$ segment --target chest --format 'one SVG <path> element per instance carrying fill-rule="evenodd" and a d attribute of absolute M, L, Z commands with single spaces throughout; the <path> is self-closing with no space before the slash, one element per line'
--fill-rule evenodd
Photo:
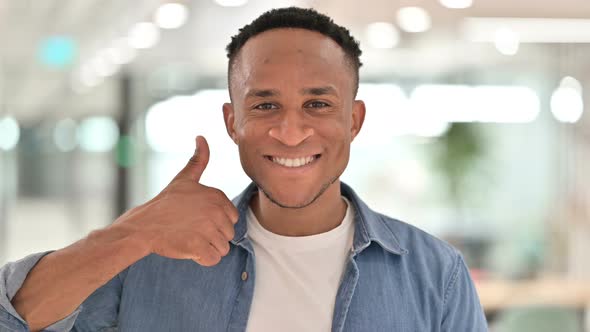
<path fill-rule="evenodd" d="M 350 251 L 345 245 L 316 248 L 309 250 L 295 250 L 285 251 L 280 249 L 261 246 L 254 243 L 255 259 L 255 286 L 246 331 L 282 331 L 286 332 L 297 331 L 329 331 L 332 324 L 333 311 L 337 293 Z"/>
<path fill-rule="evenodd" d="M 255 296 L 262 287 L 255 289 L 257 273 L 253 255 L 233 250 L 217 267 L 205 268 L 190 261 L 176 261 L 154 256 L 130 270 L 125 281 L 119 309 L 119 331 L 246 331 L 251 314 L 256 313 L 260 318 L 274 313 L 264 305 L 257 309 Z M 333 292 L 333 307 L 330 311 L 331 320 L 319 330 L 328 331 L 437 331 L 437 317 L 441 317 L 439 292 L 434 285 L 420 285 L 421 278 L 415 278 L 395 262 L 376 257 L 358 257 L 355 261 L 349 258 Z M 266 302 L 268 308 L 279 310 L 289 301 L 283 298 L 277 298 L 272 302 Z M 287 287 L 289 283 L 283 283 L 280 287 Z M 267 292 L 272 291 L 272 287 L 266 287 Z M 310 295 L 315 289 L 309 288 Z"/>

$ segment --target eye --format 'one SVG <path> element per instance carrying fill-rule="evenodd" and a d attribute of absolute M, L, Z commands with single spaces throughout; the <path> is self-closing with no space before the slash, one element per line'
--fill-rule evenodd
<path fill-rule="evenodd" d="M 306 107 L 313 108 L 322 108 L 330 106 L 326 103 L 321 101 L 313 101 L 306 104 Z"/>
<path fill-rule="evenodd" d="M 278 108 L 277 106 L 271 103 L 261 103 L 263 104 L 256 105 L 254 108 L 254 109 L 265 110 L 269 110 Z"/>

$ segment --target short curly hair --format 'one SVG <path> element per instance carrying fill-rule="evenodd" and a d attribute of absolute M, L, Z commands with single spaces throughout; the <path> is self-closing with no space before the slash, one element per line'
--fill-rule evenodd
<path fill-rule="evenodd" d="M 229 59 L 228 64 L 228 83 L 229 83 L 231 71 L 236 58 L 240 50 L 246 43 L 251 38 L 261 33 L 272 29 L 287 28 L 298 28 L 318 32 L 330 38 L 338 44 L 344 51 L 348 62 L 353 70 L 355 82 L 355 94 L 358 89 L 359 75 L 359 69 L 362 65 L 360 58 L 362 52 L 360 48 L 359 43 L 350 33 L 348 29 L 336 24 L 331 18 L 312 9 L 295 7 L 273 9 L 265 12 L 249 24 L 242 27 L 236 35 L 231 38 L 231 42 L 226 47 L 227 55 Z"/>

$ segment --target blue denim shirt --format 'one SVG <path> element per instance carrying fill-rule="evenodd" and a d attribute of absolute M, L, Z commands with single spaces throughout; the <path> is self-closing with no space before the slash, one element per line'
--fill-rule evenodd
<path fill-rule="evenodd" d="M 372 211 L 346 184 L 341 183 L 341 192 L 354 205 L 355 235 L 349 260 L 335 300 L 332 331 L 385 331 L 406 332 L 441 331 L 458 332 L 487 331 L 486 321 L 473 283 L 460 253 L 448 244 L 412 226 Z M 170 259 L 153 254 L 145 257 L 129 267 L 93 293 L 79 308 L 66 318 L 48 327 L 43 331 L 131 331 L 135 332 L 158 331 L 244 331 L 247 324 L 256 275 L 252 245 L 246 236 L 246 214 L 250 199 L 258 189 L 252 184 L 234 200 L 240 214 L 229 254 L 215 267 L 203 267 L 190 260 Z M 27 331 L 27 325 L 10 304 L 12 298 L 21 286 L 27 273 L 45 253 L 38 253 L 0 268 L 0 331 Z"/>

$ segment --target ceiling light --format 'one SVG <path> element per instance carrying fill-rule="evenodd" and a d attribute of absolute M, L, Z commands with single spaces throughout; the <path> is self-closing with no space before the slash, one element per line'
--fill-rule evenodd
<path fill-rule="evenodd" d="M 136 49 L 129 46 L 129 42 L 127 38 L 119 38 L 113 42 L 111 46 L 106 49 L 105 50 L 106 55 L 112 63 L 120 65 L 126 64 L 131 62 L 137 55 Z"/>
<path fill-rule="evenodd" d="M 160 28 L 167 29 L 173 29 L 178 28 L 184 24 L 187 20 L 188 16 L 188 10 L 186 6 L 180 3 L 165 3 L 158 8 L 155 14 L 155 22 Z"/>
<path fill-rule="evenodd" d="M 577 91 L 581 94 L 582 92 L 582 86 L 580 82 L 575 78 L 570 76 L 567 76 L 562 79 L 560 83 L 560 87 L 566 87 L 571 88 Z"/>
<path fill-rule="evenodd" d="M 431 19 L 429 14 L 423 9 L 419 7 L 404 7 L 398 10 L 397 16 L 397 20 L 400 27 L 404 31 L 413 33 L 422 32 L 429 30 L 431 26 Z"/>
<path fill-rule="evenodd" d="M 95 73 L 93 66 L 89 64 L 85 64 L 80 68 L 79 75 L 79 80 L 84 86 L 88 87 L 92 87 L 96 86 L 101 83 L 102 79 L 102 78 Z"/>
<path fill-rule="evenodd" d="M 497 50 L 502 54 L 511 56 L 516 54 L 518 52 L 520 41 L 519 36 L 512 30 L 508 28 L 501 28 L 496 31 L 494 42 Z"/>
<path fill-rule="evenodd" d="M 473 5 L 473 0 L 439 0 L 440 3 L 444 6 L 448 8 L 455 9 L 462 9 L 470 7 Z"/>
<path fill-rule="evenodd" d="M 91 64 L 95 72 L 98 76 L 105 77 L 113 75 L 117 72 L 120 66 L 110 61 L 110 55 L 104 51 L 100 51 L 95 58 L 91 60 Z"/>
<path fill-rule="evenodd" d="M 572 77 L 567 76 L 562 79 L 558 88 L 552 93 L 550 104 L 552 113 L 558 121 L 568 123 L 575 123 L 581 118 L 584 108 L 582 93 L 582 87 L 579 81 Z"/>
<path fill-rule="evenodd" d="M 227 7 L 237 7 L 245 5 L 248 1 L 246 0 L 215 0 L 216 3 L 222 6 Z"/>
<path fill-rule="evenodd" d="M 590 19 L 566 19 L 532 18 L 493 18 L 474 17 L 464 19 L 461 29 L 465 39 L 476 42 L 494 42 L 496 33 L 498 27 L 503 27 L 508 28 L 518 35 L 521 43 L 590 43 Z"/>
<path fill-rule="evenodd" d="M 160 37 L 160 33 L 158 28 L 155 24 L 148 22 L 141 22 L 133 26 L 129 33 L 128 40 L 130 46 L 137 49 L 145 49 L 153 47 L 158 42 Z"/>
<path fill-rule="evenodd" d="M 400 39 L 398 30 L 393 24 L 385 22 L 376 22 L 368 25 L 366 31 L 367 39 L 370 46 L 374 48 L 383 49 L 394 48 L 398 44 Z"/>

